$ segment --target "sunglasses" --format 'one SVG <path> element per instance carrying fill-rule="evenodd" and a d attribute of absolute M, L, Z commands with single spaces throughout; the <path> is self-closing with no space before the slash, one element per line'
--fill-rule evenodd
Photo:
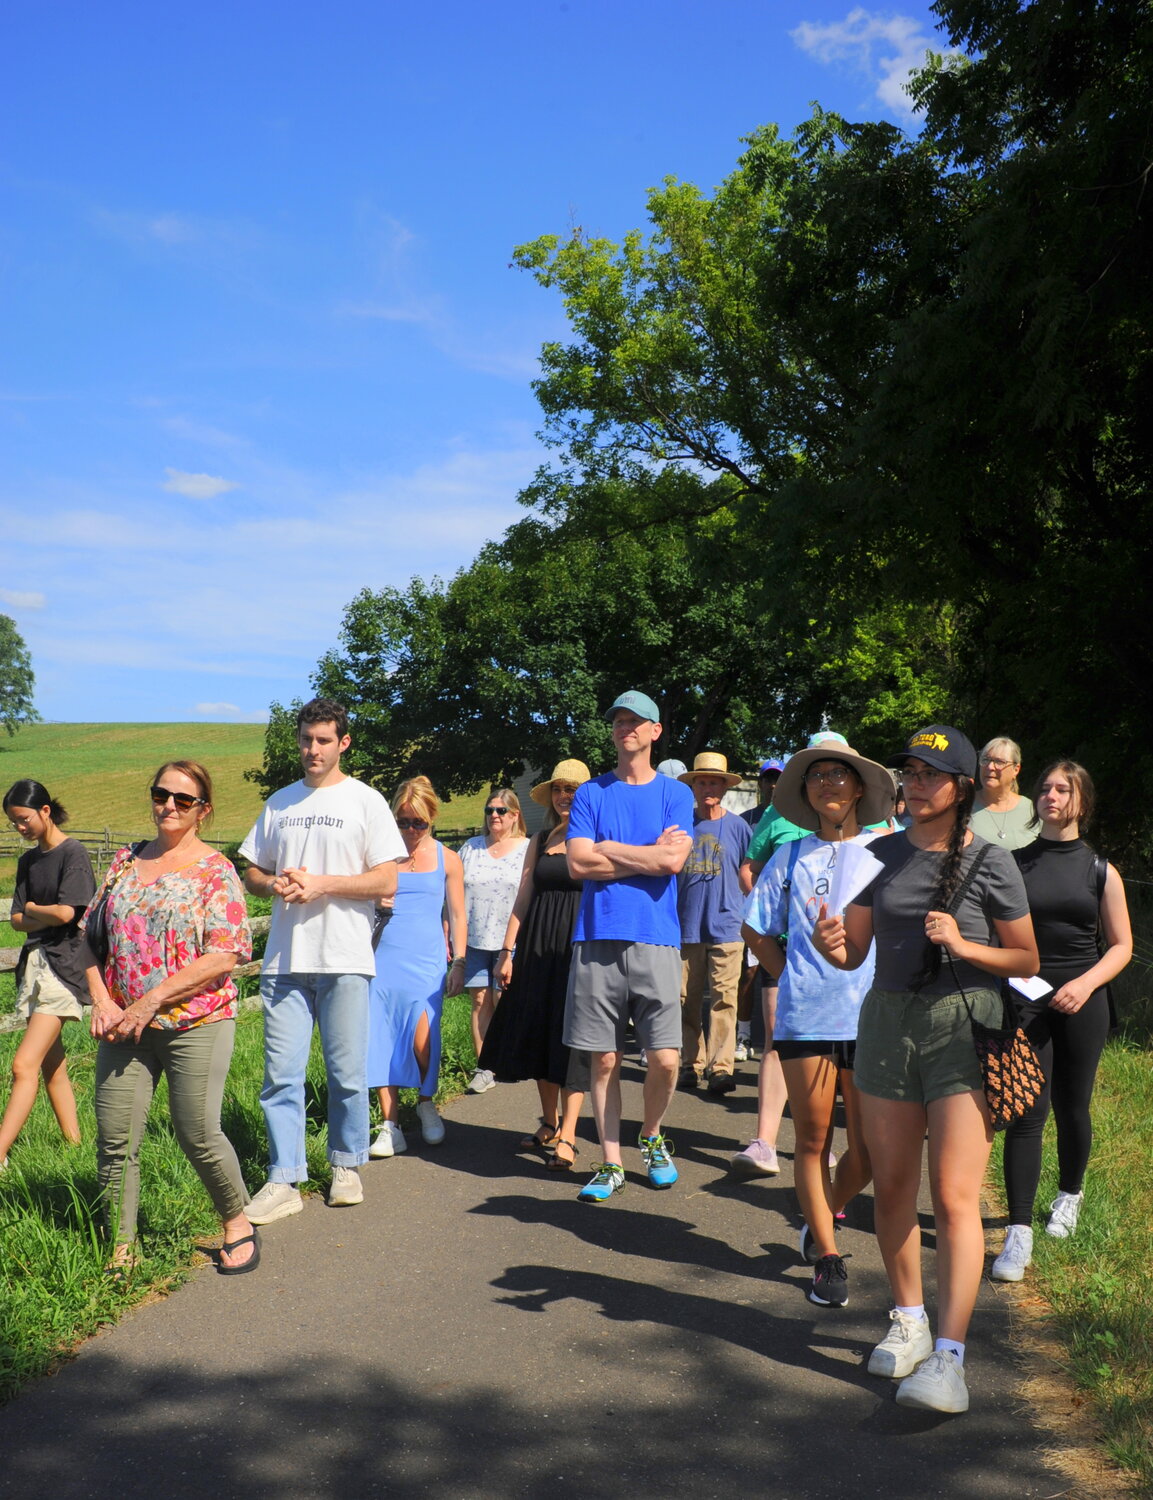
<path fill-rule="evenodd" d="M 418 819 L 396 818 L 396 825 L 399 830 L 407 830 L 424 831 L 428 829 L 430 825 L 427 821 Z"/>
<path fill-rule="evenodd" d="M 506 816 L 510 810 L 506 807 L 493 805 L 485 808 L 484 813 L 485 817 L 492 816 Z"/>
<path fill-rule="evenodd" d="M 152 802 L 158 806 L 166 806 L 169 800 L 173 802 L 178 811 L 187 812 L 197 805 L 208 805 L 206 799 L 196 797 L 186 794 L 177 792 L 158 786 L 151 786 L 149 793 Z"/>

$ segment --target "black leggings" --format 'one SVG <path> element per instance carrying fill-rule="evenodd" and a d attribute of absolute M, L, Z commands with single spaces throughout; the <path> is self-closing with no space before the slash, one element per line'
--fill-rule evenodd
<path fill-rule="evenodd" d="M 1098 989 L 1073 1015 L 1046 1009 L 1029 1017 L 1020 1016 L 1027 1034 L 1038 1053 L 1045 1078 L 1045 1087 L 1034 1109 L 1005 1131 L 1004 1167 L 1010 1224 L 1031 1225 L 1041 1169 L 1043 1131 L 1051 1103 L 1056 1124 L 1060 1192 L 1080 1193 L 1092 1145 L 1090 1105 L 1098 1063 L 1111 1027 L 1107 991 Z"/>

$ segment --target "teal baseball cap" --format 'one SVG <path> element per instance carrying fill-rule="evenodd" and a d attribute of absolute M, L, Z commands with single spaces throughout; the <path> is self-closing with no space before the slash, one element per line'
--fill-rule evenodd
<path fill-rule="evenodd" d="M 606 715 L 607 720 L 611 723 L 617 711 L 622 710 L 630 711 L 642 719 L 656 723 L 660 723 L 660 714 L 656 704 L 649 696 L 637 690 L 628 690 L 620 695 L 611 706 Z"/>

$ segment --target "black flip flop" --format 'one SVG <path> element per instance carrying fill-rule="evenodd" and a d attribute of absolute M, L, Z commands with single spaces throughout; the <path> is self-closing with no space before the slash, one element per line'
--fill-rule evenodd
<path fill-rule="evenodd" d="M 247 1262 L 236 1266 L 227 1266 L 218 1258 L 217 1267 L 218 1273 L 225 1276 L 231 1276 L 245 1274 L 256 1269 L 260 1262 L 260 1240 L 259 1229 L 254 1228 L 252 1234 L 222 1245 L 220 1251 L 221 1256 L 234 1250 L 247 1243 L 252 1243 L 254 1247 L 253 1254 Z"/>

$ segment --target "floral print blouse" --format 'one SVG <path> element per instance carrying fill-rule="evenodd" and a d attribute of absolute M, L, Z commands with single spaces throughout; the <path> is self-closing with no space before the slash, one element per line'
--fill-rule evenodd
<path fill-rule="evenodd" d="M 103 975 L 112 1000 L 123 1009 L 206 952 L 237 953 L 239 963 L 251 958 L 251 937 L 243 888 L 232 864 L 216 851 L 147 885 L 140 881 L 131 847 L 119 850 L 94 896 L 94 905 L 112 885 L 108 916 L 109 958 Z M 204 990 L 158 1012 L 150 1025 L 159 1029 L 182 1030 L 208 1022 L 236 1017 L 237 988 L 231 974 L 216 979 Z"/>

